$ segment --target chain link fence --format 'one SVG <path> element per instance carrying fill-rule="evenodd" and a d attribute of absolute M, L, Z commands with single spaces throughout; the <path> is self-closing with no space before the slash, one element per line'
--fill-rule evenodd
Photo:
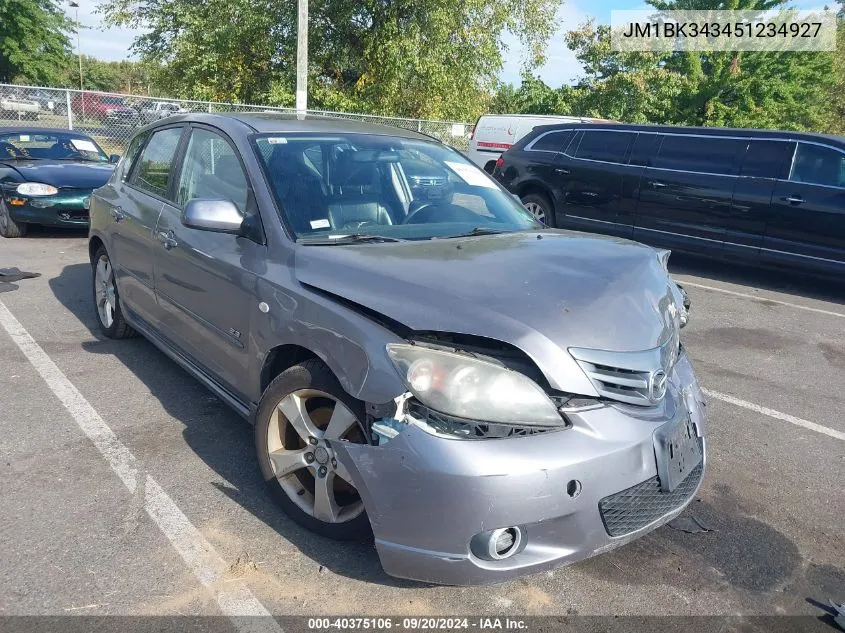
<path fill-rule="evenodd" d="M 15 126 L 60 128 L 78 130 L 94 138 L 107 153 L 122 153 L 138 127 L 175 114 L 191 112 L 272 112 L 296 114 L 296 109 L 269 106 L 161 98 L 69 89 L 6 84 L 0 84 L 0 128 Z M 467 151 L 471 126 L 465 122 L 415 119 L 329 111 L 307 110 L 309 114 L 349 119 L 413 130 L 429 135 L 462 151 Z"/>

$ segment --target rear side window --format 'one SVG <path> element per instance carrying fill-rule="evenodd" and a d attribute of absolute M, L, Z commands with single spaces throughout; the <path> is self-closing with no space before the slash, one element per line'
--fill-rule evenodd
<path fill-rule="evenodd" d="M 740 139 L 678 135 L 665 135 L 659 153 L 652 164 L 654 167 L 666 169 L 722 175 L 736 175 L 738 160 L 745 152 L 747 141 Z"/>
<path fill-rule="evenodd" d="M 791 181 L 845 188 L 845 153 L 832 148 L 799 142 L 789 179 Z"/>
<path fill-rule="evenodd" d="M 628 132 L 594 131 L 585 131 L 575 154 L 576 158 L 615 163 L 624 163 L 635 134 Z"/>
<path fill-rule="evenodd" d="M 795 146 L 793 142 L 762 140 L 751 140 L 742 165 L 741 176 L 776 179 L 782 176 L 794 151 Z"/>
<path fill-rule="evenodd" d="M 541 135 L 529 145 L 531 151 L 536 151 L 559 152 L 565 148 L 569 141 L 572 135 L 572 130 L 564 130 L 566 131 L 550 132 Z"/>
<path fill-rule="evenodd" d="M 154 133 L 140 156 L 140 161 L 133 182 L 136 186 L 157 196 L 166 197 L 169 187 L 175 154 L 182 132 L 182 127 L 168 128 Z"/>

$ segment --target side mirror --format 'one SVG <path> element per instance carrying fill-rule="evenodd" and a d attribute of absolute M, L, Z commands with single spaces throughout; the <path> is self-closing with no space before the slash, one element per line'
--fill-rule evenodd
<path fill-rule="evenodd" d="M 114 164 L 118 163 L 120 160 L 121 156 L 117 154 L 111 154 L 109 157 L 109 163 Z"/>
<path fill-rule="evenodd" d="M 198 198 L 191 200 L 186 204 L 181 217 L 182 224 L 187 227 L 207 231 L 234 234 L 241 234 L 244 219 L 233 202 L 227 200 Z"/>

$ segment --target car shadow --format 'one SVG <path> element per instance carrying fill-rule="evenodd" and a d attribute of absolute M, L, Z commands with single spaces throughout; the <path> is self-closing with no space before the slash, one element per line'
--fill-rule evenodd
<path fill-rule="evenodd" d="M 115 341 L 103 336 L 98 327 L 90 296 L 91 270 L 88 264 L 67 265 L 59 275 L 48 282 L 56 298 L 85 325 L 96 340 L 83 342 L 81 348 L 88 353 L 115 356 L 145 385 L 169 415 L 184 426 L 183 436 L 186 443 L 226 484 L 211 482 L 213 486 L 275 531 L 321 567 L 350 578 L 395 587 L 421 587 L 425 585 L 388 576 L 381 567 L 373 542 L 337 542 L 322 537 L 301 527 L 289 518 L 275 505 L 259 471 L 255 457 L 252 427 L 196 380 L 142 337 Z"/>
<path fill-rule="evenodd" d="M 756 290 L 766 290 L 845 305 L 845 287 L 840 280 L 818 277 L 785 269 L 762 268 L 729 261 L 712 259 L 681 253 L 672 253 L 669 266 L 671 275 L 686 275 L 749 287 L 745 292 L 752 293 Z M 678 280 L 682 285 L 684 281 Z"/>
<path fill-rule="evenodd" d="M 27 228 L 26 236 L 21 239 L 39 238 L 62 239 L 78 239 L 87 235 L 88 231 L 88 227 L 50 227 L 41 225 L 29 224 Z"/>

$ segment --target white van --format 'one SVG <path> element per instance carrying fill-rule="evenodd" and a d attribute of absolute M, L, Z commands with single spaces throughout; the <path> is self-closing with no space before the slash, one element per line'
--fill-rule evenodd
<path fill-rule="evenodd" d="M 479 118 L 470 135 L 468 157 L 476 164 L 491 174 L 500 155 L 538 126 L 562 123 L 580 123 L 607 122 L 608 120 L 579 117 L 544 115 L 484 115 Z"/>

